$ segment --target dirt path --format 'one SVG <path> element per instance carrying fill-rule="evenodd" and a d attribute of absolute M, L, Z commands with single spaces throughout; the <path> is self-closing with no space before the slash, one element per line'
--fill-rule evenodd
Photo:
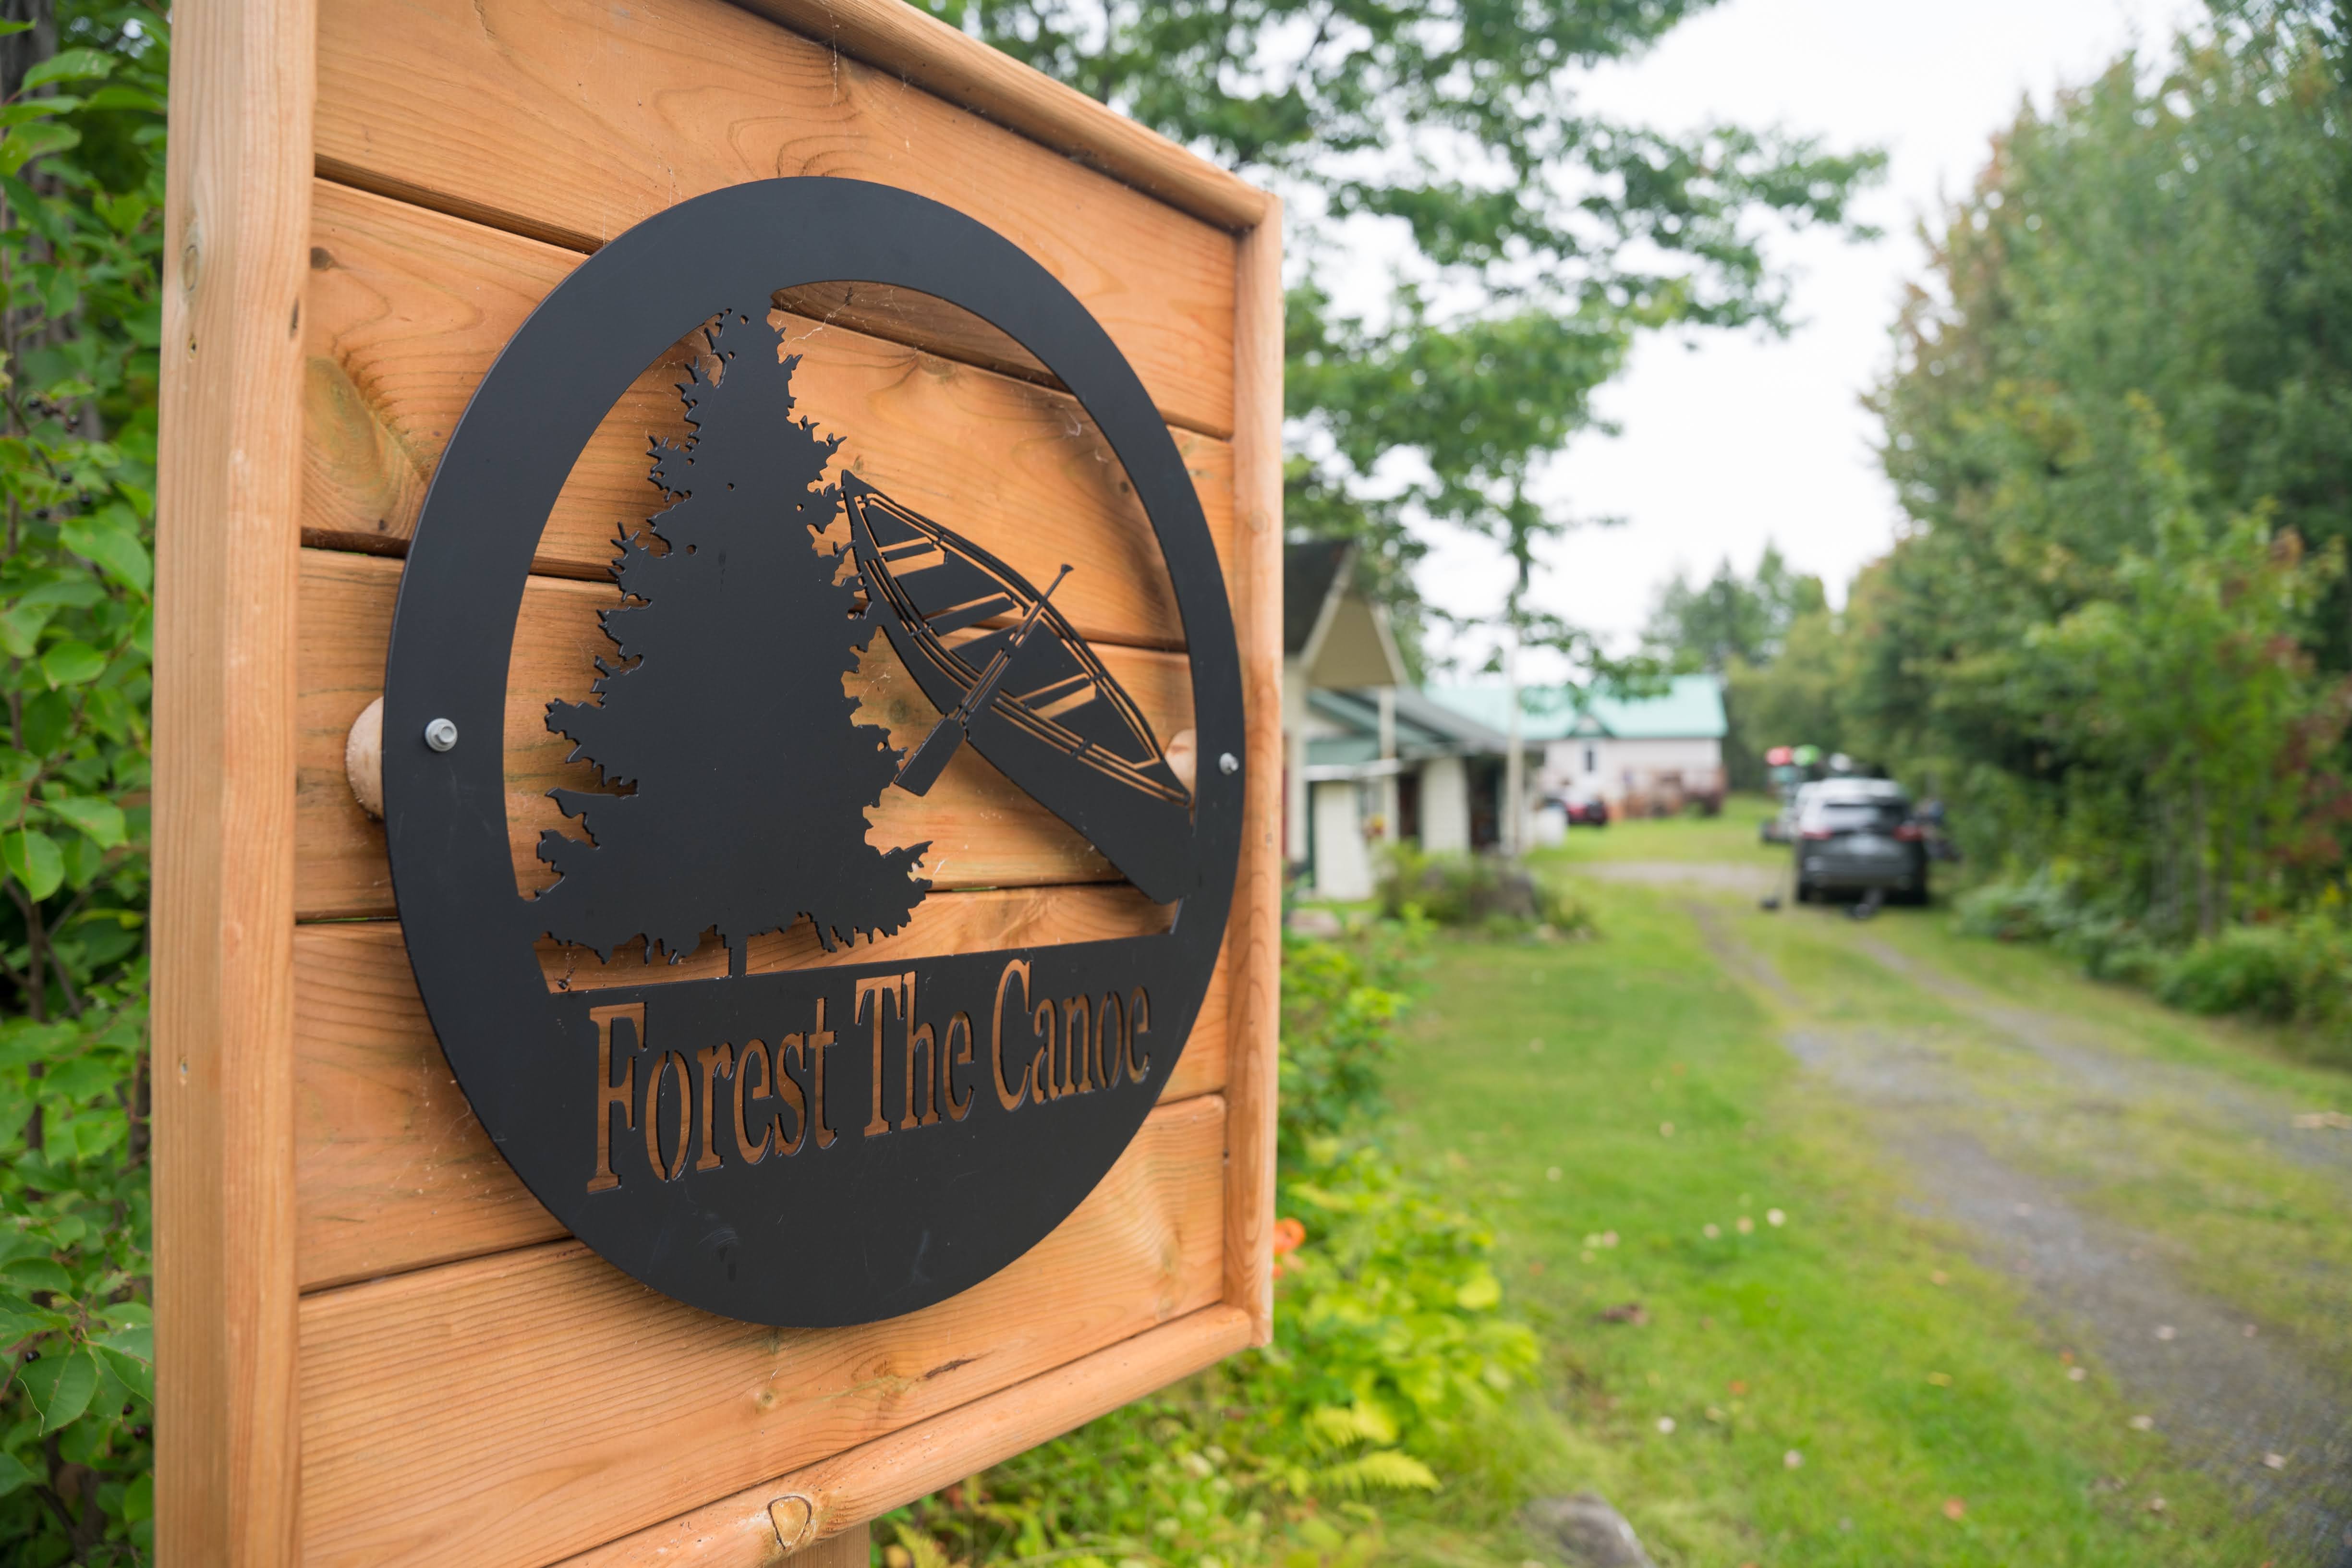
<path fill-rule="evenodd" d="M 1983 1131 L 2015 1129 L 2016 1105 L 1988 1093 L 1935 1038 L 1828 1021 L 1764 956 L 1738 937 L 1729 907 L 1693 900 L 1689 910 L 1723 966 L 1767 995 L 1790 1020 L 1785 1043 L 1807 1068 L 1869 1111 L 1891 1160 L 1909 1168 L 1917 1210 L 1958 1226 L 1981 1263 L 2014 1274 L 2054 1327 L 2088 1348 L 2184 1456 L 2240 1485 L 2254 1507 L 2274 1515 L 2285 1544 L 2327 1568 L 2352 1568 L 2352 1391 L 2239 1311 L 2183 1282 L 2162 1260 L 2167 1246 L 2090 1210 L 2081 1194 L 1987 1147 Z M 2081 1104 L 2084 1097 L 2115 1107 L 2117 1138 L 2127 1138 L 2131 1112 L 2194 1102 L 2301 1165 L 2346 1176 L 2346 1212 L 2352 1214 L 2352 1139 L 2299 1136 L 2284 1108 L 2212 1073 L 2116 1053 L 2073 1021 L 2014 1004 L 1857 931 L 1854 948 L 1974 1021 L 2002 1048 L 2048 1070 Z M 1613 879 L 1749 892 L 1753 868 L 1635 863 Z"/>

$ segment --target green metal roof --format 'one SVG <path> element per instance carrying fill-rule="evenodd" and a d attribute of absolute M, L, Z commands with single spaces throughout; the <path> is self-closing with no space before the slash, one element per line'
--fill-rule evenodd
<path fill-rule="evenodd" d="M 1587 698 L 1574 687 L 1528 687 L 1521 691 L 1521 731 L 1525 741 L 1538 742 L 1596 734 L 1622 739 L 1721 739 L 1727 731 L 1719 681 L 1711 675 L 1674 676 L 1669 691 L 1659 697 L 1624 700 L 1596 694 Z M 1499 685 L 1425 688 L 1426 697 L 1498 731 L 1508 726 L 1508 689 Z"/>

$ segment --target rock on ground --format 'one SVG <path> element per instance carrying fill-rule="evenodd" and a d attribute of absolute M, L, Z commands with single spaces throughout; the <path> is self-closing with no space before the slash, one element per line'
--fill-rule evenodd
<path fill-rule="evenodd" d="M 1556 1546 L 1573 1568 L 1655 1568 L 1629 1523 L 1604 1499 L 1588 1490 L 1565 1497 L 1538 1499 L 1528 1504 L 1521 1517 L 1531 1531 Z"/>

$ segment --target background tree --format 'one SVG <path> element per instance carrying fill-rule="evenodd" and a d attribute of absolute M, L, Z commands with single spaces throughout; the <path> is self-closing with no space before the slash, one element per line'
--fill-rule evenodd
<path fill-rule="evenodd" d="M 1759 789 L 1769 783 L 1762 753 L 1774 744 L 1835 744 L 1825 737 L 1837 727 L 1822 710 L 1834 682 L 1824 679 L 1822 656 L 1834 648 L 1834 634 L 1819 578 L 1791 571 L 1775 545 L 1767 542 L 1753 576 L 1742 576 L 1725 557 L 1712 578 L 1696 584 L 1680 571 L 1660 592 L 1643 636 L 1643 645 L 1662 666 L 1679 673 L 1708 672 L 1723 681 L 1727 725 L 1724 747 L 1726 771 L 1734 788 Z M 1798 657 L 1788 671 L 1775 671 L 1776 664 L 1792 646 Z"/>
<path fill-rule="evenodd" d="M 1011 54 L 1285 194 L 1290 201 L 1287 398 L 1294 437 L 1286 517 L 1294 532 L 1358 538 L 1366 587 L 1391 602 L 1417 670 L 1425 608 L 1411 584 L 1425 523 L 1456 525 L 1496 539 L 1515 566 L 1493 615 L 1511 633 L 1528 633 L 1525 564 L 1572 520 L 1544 498 L 1544 463 L 1594 422 L 1591 395 L 1621 367 L 1631 336 L 1646 327 L 1786 325 L 1786 285 L 1767 262 L 1767 236 L 1784 224 L 1845 223 L 1851 192 L 1880 165 L 1877 154 L 1830 154 L 1811 142 L 1714 125 L 1680 137 L 1614 121 L 1579 101 L 1582 79 L 1653 44 L 1708 0 L 926 0 L 934 11 Z M 1328 291 L 1337 260 L 1361 248 L 1363 219 L 1383 220 L 1397 250 L 1388 298 L 1369 308 L 1340 308 Z"/>
<path fill-rule="evenodd" d="M 2343 680 L 2352 663 L 2352 604 L 2339 563 L 2352 521 L 2352 185 L 2345 28 L 2332 6 L 2228 0 L 2158 68 L 2127 55 L 2090 85 L 2021 112 L 1935 244 L 1932 279 L 1914 293 L 1898 328 L 1896 369 L 1876 397 L 1888 433 L 1884 456 L 1911 523 L 1890 554 L 1858 581 L 1843 620 L 1842 717 L 1852 745 L 1936 779 L 1971 851 L 1990 864 L 2061 867 L 2121 916 L 2178 936 L 2294 906 L 2341 875 Z"/>
<path fill-rule="evenodd" d="M 1679 673 L 1702 671 L 1722 676 L 1736 664 L 1765 665 L 1778 656 L 1792 625 L 1802 616 L 1822 612 L 1826 603 L 1819 577 L 1792 572 L 1774 544 L 1767 542 L 1753 576 L 1741 577 L 1727 556 L 1708 581 L 1696 584 L 1679 571 L 1659 593 L 1643 637 L 1643 643 Z"/>

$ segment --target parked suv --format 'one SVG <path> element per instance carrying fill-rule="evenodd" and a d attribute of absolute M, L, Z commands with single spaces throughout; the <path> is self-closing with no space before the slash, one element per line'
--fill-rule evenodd
<path fill-rule="evenodd" d="M 1911 802 L 1897 785 L 1885 779 L 1831 779 L 1808 786 L 1797 811 L 1794 853 L 1796 900 L 1807 903 L 1830 891 L 1878 892 L 1903 903 L 1925 903 L 1928 897 L 1928 848 L 1923 826 L 1913 819 Z"/>

